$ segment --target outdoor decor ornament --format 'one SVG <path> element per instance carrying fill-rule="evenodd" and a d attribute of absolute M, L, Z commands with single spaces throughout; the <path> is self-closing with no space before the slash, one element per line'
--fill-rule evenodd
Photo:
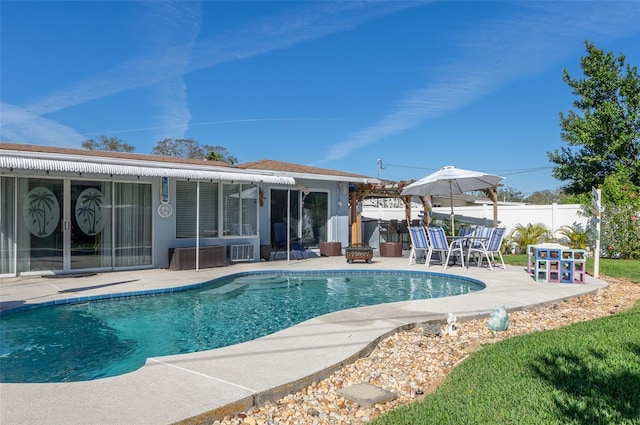
<path fill-rule="evenodd" d="M 508 329 L 508 312 L 504 306 L 497 306 L 491 313 L 488 322 L 488 328 L 495 331 L 504 331 Z"/>
<path fill-rule="evenodd" d="M 456 316 L 452 313 L 448 313 L 448 318 L 447 320 L 448 326 L 447 330 L 449 335 L 454 336 L 458 335 L 457 334 L 457 330 L 456 325 L 457 320 Z"/>

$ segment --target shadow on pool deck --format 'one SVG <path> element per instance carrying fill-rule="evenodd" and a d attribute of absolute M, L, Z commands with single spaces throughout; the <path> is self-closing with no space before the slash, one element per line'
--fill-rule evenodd
<path fill-rule="evenodd" d="M 188 271 L 148 270 L 104 273 L 82 279 L 73 277 L 52 279 L 33 277 L 0 279 L 0 310 L 78 296 L 118 293 L 175 287 L 207 281 L 224 275 L 250 271 L 277 270 L 420 270 L 475 278 L 486 283 L 487 289 L 470 294 L 438 299 L 400 302 L 352 309 L 328 314 L 253 341 L 197 353 L 150 358 L 140 370 L 120 376 L 85 382 L 40 384 L 0 384 L 0 421 L 4 424 L 140 424 L 203 423 L 274 400 L 324 378 L 344 365 L 371 351 L 379 340 L 399 330 L 430 322 L 445 323 L 448 312 L 454 312 L 460 321 L 487 316 L 496 305 L 504 305 L 511 310 L 546 304 L 592 292 L 607 284 L 589 276 L 585 284 L 552 284 L 535 282 L 522 267 L 510 267 L 506 270 L 478 268 L 409 265 L 406 251 L 403 257 L 373 257 L 373 264 L 361 263 L 347 264 L 344 257 L 328 257 L 235 264 L 227 267 Z"/>

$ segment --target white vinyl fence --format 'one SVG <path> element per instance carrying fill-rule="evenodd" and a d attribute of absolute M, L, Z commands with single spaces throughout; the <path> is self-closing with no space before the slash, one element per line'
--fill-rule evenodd
<path fill-rule="evenodd" d="M 507 228 L 506 234 L 510 235 L 517 223 L 523 225 L 541 223 L 554 233 L 561 227 L 578 224 L 585 228 L 590 217 L 582 216 L 581 204 L 553 204 L 549 205 L 499 205 L 497 213 L 498 226 Z M 493 205 L 483 205 L 479 206 L 454 206 L 455 221 L 479 225 L 493 226 Z M 363 206 L 363 219 L 384 221 L 395 220 L 405 220 L 404 208 L 387 208 L 371 206 Z M 450 207 L 435 207 L 431 217 L 449 221 Z M 412 212 L 412 220 L 419 219 L 423 208 L 414 208 Z"/>

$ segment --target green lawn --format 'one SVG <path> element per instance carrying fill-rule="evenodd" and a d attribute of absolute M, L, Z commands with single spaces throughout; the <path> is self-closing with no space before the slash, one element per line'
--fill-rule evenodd
<path fill-rule="evenodd" d="M 454 369 L 437 391 L 421 400 L 399 408 L 373 421 L 373 425 L 464 424 L 640 424 L 640 302 L 633 309 L 608 317 L 575 324 L 559 329 L 533 333 L 501 341 L 472 354 L 469 358 Z M 600 259 L 600 274 L 640 282 L 640 262 L 605 259 Z M 514 265 L 526 265 L 526 256 L 505 256 L 505 262 Z M 593 261 L 587 265 L 593 271 Z"/>
<path fill-rule="evenodd" d="M 501 341 L 476 352 L 452 371 L 443 385 L 434 393 L 420 400 L 392 411 L 371 423 L 375 425 L 447 424 L 640 424 L 640 304 L 632 309 L 610 317 L 576 324 L 555 330 L 534 333 Z"/>

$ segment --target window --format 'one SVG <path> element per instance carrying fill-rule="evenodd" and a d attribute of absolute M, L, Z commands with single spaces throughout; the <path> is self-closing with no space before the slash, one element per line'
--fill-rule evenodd
<path fill-rule="evenodd" d="M 259 189 L 256 185 L 246 184 L 232 184 L 223 184 L 223 227 L 225 236 L 255 236 L 257 233 L 257 201 Z"/>
<path fill-rule="evenodd" d="M 195 238 L 197 233 L 197 199 L 198 183 L 185 181 L 176 181 L 176 238 Z M 218 193 L 219 183 L 200 182 L 200 237 L 219 237 L 218 214 Z"/>
<path fill-rule="evenodd" d="M 257 185 L 231 183 L 227 184 L 200 182 L 200 212 L 199 216 L 200 226 L 199 234 L 200 238 L 230 236 L 255 236 L 257 232 L 257 203 L 258 189 Z M 197 234 L 197 214 L 198 186 L 197 182 L 176 181 L 176 238 L 195 238 Z M 222 191 L 222 209 L 220 209 L 219 191 Z M 222 218 L 222 226 L 219 225 Z M 219 216 L 222 210 L 222 217 Z"/>
<path fill-rule="evenodd" d="M 152 264 L 152 227 L 151 184 L 115 183 L 114 190 L 114 221 L 115 237 L 114 241 L 115 253 L 114 263 L 116 267 L 150 265 Z"/>

